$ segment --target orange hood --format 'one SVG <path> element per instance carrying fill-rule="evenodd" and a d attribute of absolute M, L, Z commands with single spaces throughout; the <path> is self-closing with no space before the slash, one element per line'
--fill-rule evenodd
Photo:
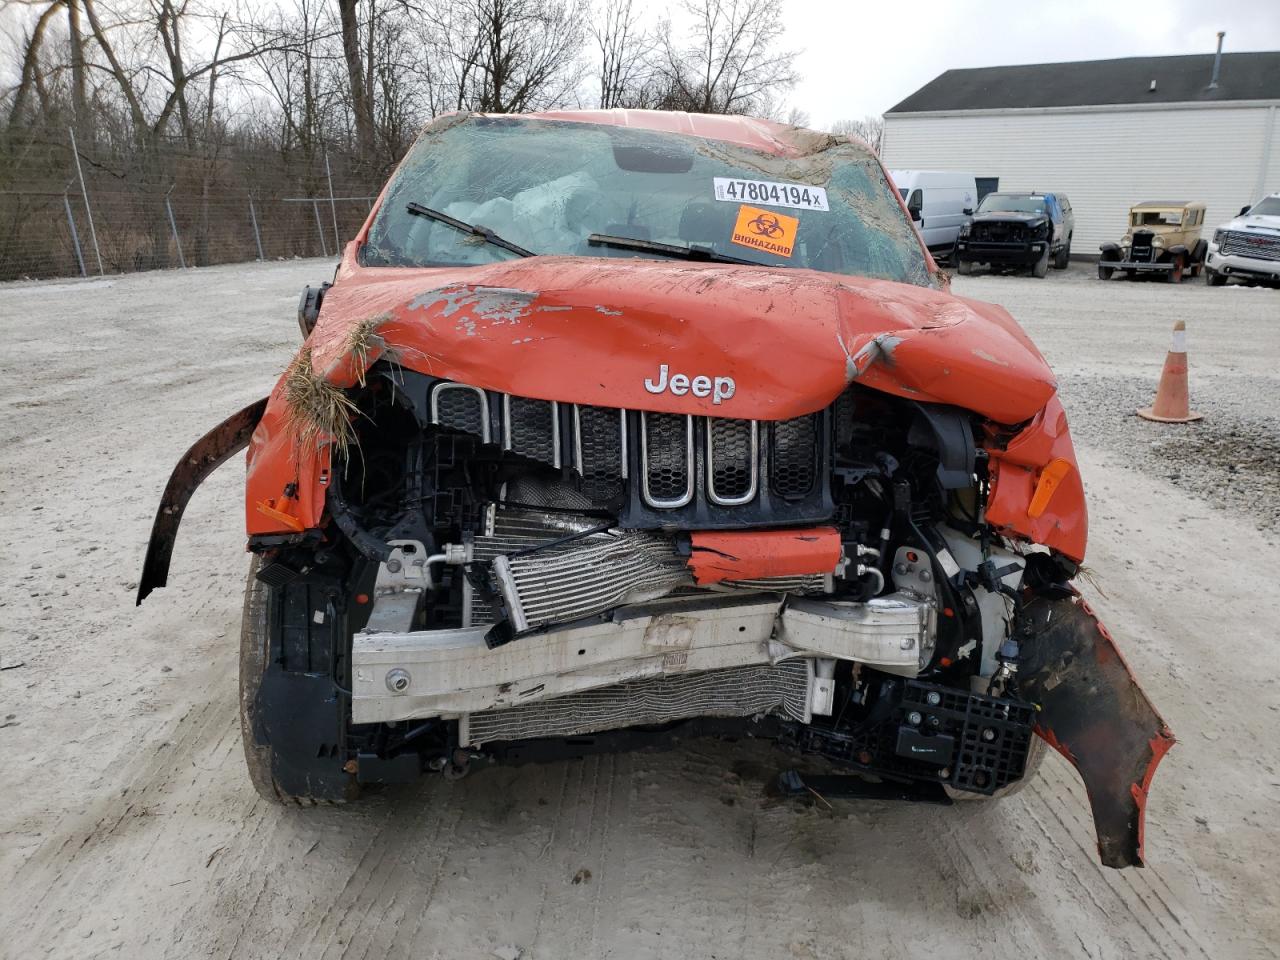
<path fill-rule="evenodd" d="M 1036 348 L 1003 308 L 918 286 L 796 269 L 776 270 L 714 263 L 542 256 L 468 268 L 358 268 L 347 257 L 311 336 L 312 367 L 338 386 L 352 385 L 362 371 L 355 369 L 387 351 L 401 364 L 424 373 L 518 396 L 606 406 L 766 420 L 786 419 L 825 408 L 851 381 L 907 398 L 962 406 L 1002 424 L 1021 423 L 1041 411 L 1056 389 L 1052 373 Z M 658 391 L 663 364 L 669 377 L 732 378 L 733 396 Z M 356 330 L 374 330 L 373 350 L 352 350 Z"/>

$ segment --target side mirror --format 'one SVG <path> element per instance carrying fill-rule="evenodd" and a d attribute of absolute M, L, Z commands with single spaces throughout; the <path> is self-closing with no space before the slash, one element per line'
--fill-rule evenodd
<path fill-rule="evenodd" d="M 1247 215 L 1253 204 L 1248 204 L 1243 206 L 1239 212 L 1238 216 L 1242 216 Z"/>
<path fill-rule="evenodd" d="M 333 284 L 324 281 L 319 287 L 305 286 L 299 301 L 297 318 L 300 331 L 304 340 L 308 337 L 316 324 L 325 293 Z"/>
<path fill-rule="evenodd" d="M 966 216 L 972 216 L 974 212 L 973 208 L 966 207 L 962 209 L 962 214 Z"/>
<path fill-rule="evenodd" d="M 910 217 L 913 222 L 922 222 L 922 205 L 918 203 L 914 205 L 908 206 L 908 212 Z"/>

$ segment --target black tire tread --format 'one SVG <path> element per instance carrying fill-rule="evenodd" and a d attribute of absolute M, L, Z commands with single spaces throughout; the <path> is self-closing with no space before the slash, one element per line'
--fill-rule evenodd
<path fill-rule="evenodd" d="M 251 561 L 246 584 L 241 630 L 239 665 L 239 713 L 246 766 L 250 781 L 260 797 L 272 803 L 285 806 L 309 807 L 340 804 L 346 801 L 293 795 L 281 790 L 272 773 L 273 759 L 271 745 L 257 742 L 254 732 L 255 709 L 262 676 L 265 671 L 269 641 L 267 617 L 268 611 L 268 589 L 256 576 L 261 561 L 255 556 Z"/>

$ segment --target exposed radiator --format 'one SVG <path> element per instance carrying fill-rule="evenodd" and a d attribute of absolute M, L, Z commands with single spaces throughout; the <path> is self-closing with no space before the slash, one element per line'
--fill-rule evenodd
<path fill-rule="evenodd" d="M 612 529 L 593 533 L 600 521 L 591 517 L 534 508 L 559 503 L 568 508 L 582 508 L 581 495 L 569 488 L 529 483 L 511 485 L 506 496 L 529 507 L 500 507 L 495 510 L 491 532 L 473 540 L 471 561 L 489 565 L 491 588 L 501 598 L 512 632 L 519 634 L 552 624 L 561 624 L 602 613 L 619 606 L 657 599 L 693 586 L 693 579 L 685 558 L 676 555 L 670 538 L 656 531 Z M 820 574 L 723 582 L 717 588 L 809 594 L 830 592 L 829 577 Z M 491 605 L 469 588 L 466 626 L 493 623 L 498 619 Z M 529 548 L 577 534 L 570 541 L 527 553 Z"/>
<path fill-rule="evenodd" d="M 630 530 L 609 530 L 524 555 L 500 556 L 493 561 L 493 574 L 513 630 L 518 634 L 547 624 L 567 622 L 600 613 L 617 606 L 659 598 L 693 581 L 685 560 L 675 555 L 669 540 L 660 534 Z"/>
<path fill-rule="evenodd" d="M 813 660 L 799 657 L 773 665 L 741 667 L 642 679 L 506 709 L 495 709 L 461 716 L 459 728 L 460 741 L 466 745 L 480 745 L 489 742 L 578 735 L 641 725 L 658 724 L 701 716 L 736 717 L 776 713 L 801 722 L 809 722 L 808 702 Z"/>

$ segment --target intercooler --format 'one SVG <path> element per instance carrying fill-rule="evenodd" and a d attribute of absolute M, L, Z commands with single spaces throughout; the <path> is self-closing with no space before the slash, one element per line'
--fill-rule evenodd
<path fill-rule="evenodd" d="M 495 511 L 491 531 L 475 540 L 472 550 L 472 562 L 489 566 L 492 592 L 497 595 L 513 631 L 518 634 L 553 622 L 568 622 L 622 605 L 660 597 L 693 582 L 685 561 L 674 554 L 669 539 L 647 531 L 600 530 L 600 521 L 571 513 L 557 513 L 549 509 L 503 508 Z M 528 484 L 507 493 L 519 502 L 543 504 L 554 498 L 574 508 L 573 490 L 533 490 Z M 471 625 L 490 623 L 496 619 L 490 603 L 473 594 L 469 603 Z"/>
<path fill-rule="evenodd" d="M 809 721 L 808 701 L 813 660 L 796 658 L 773 665 L 767 664 L 640 679 L 514 707 L 465 714 L 460 718 L 459 739 L 465 745 L 478 746 L 489 742 L 579 735 L 607 730 L 665 723 L 695 717 L 737 717 L 776 713 L 804 723 Z"/>
<path fill-rule="evenodd" d="M 676 555 L 670 538 L 655 531 L 600 529 L 600 521 L 571 511 L 584 507 L 571 487 L 525 482 L 506 491 L 510 501 L 530 506 L 496 508 L 489 531 L 472 542 L 471 561 L 487 573 L 490 593 L 516 636 L 551 624 L 571 622 L 625 605 L 656 599 L 693 586 L 693 579 L 685 558 Z M 723 582 L 722 588 L 815 594 L 827 590 L 829 577 L 822 574 Z M 470 590 L 467 602 L 468 626 L 492 623 L 498 619 L 492 603 Z"/>

